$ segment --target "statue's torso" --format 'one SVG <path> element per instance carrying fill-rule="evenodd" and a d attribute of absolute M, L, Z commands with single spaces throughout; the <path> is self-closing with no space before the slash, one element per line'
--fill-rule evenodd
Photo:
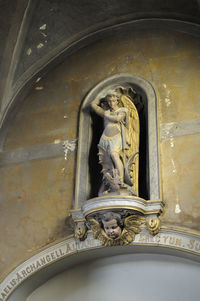
<path fill-rule="evenodd" d="M 120 124 L 120 122 L 118 122 L 110 121 L 105 115 L 104 120 L 104 129 L 103 136 L 106 137 L 113 137 L 121 133 Z M 120 108 L 115 111 L 110 112 L 111 117 L 112 116 L 116 116 L 116 118 L 119 114 L 124 113 L 124 108 Z"/>

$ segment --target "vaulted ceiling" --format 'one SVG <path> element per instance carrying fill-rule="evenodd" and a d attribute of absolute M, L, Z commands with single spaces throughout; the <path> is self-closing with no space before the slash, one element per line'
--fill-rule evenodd
<path fill-rule="evenodd" d="M 12 112 L 16 103 L 23 99 L 29 88 L 35 81 L 51 68 L 77 49 L 84 46 L 93 41 L 101 38 L 106 35 L 111 35 L 117 30 L 123 30 L 124 25 L 131 30 L 136 26 L 142 26 L 148 22 L 154 27 L 160 27 L 167 23 L 168 27 L 172 26 L 178 28 L 183 31 L 189 28 L 194 33 L 199 36 L 200 32 L 200 1 L 196 0 L 122 0 L 58 0 L 14 0 L 8 1 L 4 0 L 0 0 L 0 122 L 1 126 L 6 123 L 8 113 Z"/>

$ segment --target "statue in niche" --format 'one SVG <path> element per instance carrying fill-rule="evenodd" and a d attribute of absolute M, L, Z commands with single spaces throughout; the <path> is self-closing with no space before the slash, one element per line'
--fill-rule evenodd
<path fill-rule="evenodd" d="M 145 154 L 148 146 L 147 128 L 147 107 L 149 94 L 145 95 L 147 90 L 142 91 L 142 87 L 137 86 L 142 95 L 137 94 L 133 88 L 138 85 L 128 75 L 121 75 L 119 81 L 118 76 L 113 77 L 112 81 L 108 79 L 108 85 L 105 89 L 106 82 L 104 82 L 89 93 L 85 101 L 81 112 L 84 113 L 80 119 L 80 140 L 78 154 L 79 164 L 75 207 L 71 212 L 75 227 L 75 239 L 82 241 L 92 234 L 94 239 L 98 239 L 101 245 L 108 246 L 116 246 L 129 244 L 134 240 L 136 235 L 146 227 L 150 234 L 155 235 L 159 232 L 160 226 L 159 216 L 163 209 L 163 204 L 161 200 L 146 201 L 142 196 L 138 197 L 139 146 L 139 136 L 142 136 L 140 161 L 142 162 L 141 167 L 142 171 L 139 177 L 146 176 L 146 172 L 148 159 Z M 92 185 L 95 182 L 89 183 L 88 177 L 83 178 L 87 172 L 90 176 L 91 181 L 95 173 L 96 163 L 93 167 L 94 150 L 98 147 L 99 162 L 102 168 L 102 178 L 98 177 L 97 170 L 94 180 L 101 184 Z M 94 113 L 91 119 L 88 114 L 88 102 Z M 98 197 L 94 197 L 95 193 L 97 186 L 100 186 Z M 84 125 L 87 124 L 87 129 L 88 137 L 85 137 Z M 104 122 L 104 127 L 98 122 L 101 117 Z M 146 186 L 140 190 L 145 190 L 144 194 L 147 195 Z M 92 131 L 93 140 L 90 145 L 90 141 Z M 116 87 L 109 91 L 109 87 Z M 149 153 L 153 148 L 149 146 Z M 153 121 L 151 114 L 148 117 Z M 94 99 L 93 95 L 97 95 L 99 95 Z M 139 125 L 141 123 L 141 135 Z M 103 130 L 99 132 L 101 125 Z M 89 162 L 88 169 L 82 167 L 86 167 Z M 140 119 L 139 121 L 138 112 L 140 113 Z M 152 103 L 151 97 L 149 102 Z M 117 87 L 116 83 L 120 83 Z M 84 170 L 83 174 L 80 170 Z"/>
<path fill-rule="evenodd" d="M 138 154 L 139 146 L 139 119 L 137 110 L 133 102 L 136 95 L 136 92 L 131 88 L 122 88 L 120 87 L 107 94 L 104 99 L 97 99 L 91 102 L 91 106 L 95 113 L 104 118 L 104 130 L 98 145 L 99 153 L 99 161 L 102 166 L 103 180 L 99 192 L 99 196 L 105 195 L 109 193 L 112 194 L 138 195 L 138 188 L 139 152 Z"/>
<path fill-rule="evenodd" d="M 94 217 L 90 217 L 88 220 L 90 226 L 94 237 L 94 239 L 98 239 L 102 245 L 107 246 L 125 245 L 128 244 L 134 240 L 136 234 L 141 233 L 141 226 L 145 223 L 145 219 L 143 216 L 129 212 L 123 209 L 121 213 L 113 212 L 106 212 L 102 214 L 98 214 Z"/>

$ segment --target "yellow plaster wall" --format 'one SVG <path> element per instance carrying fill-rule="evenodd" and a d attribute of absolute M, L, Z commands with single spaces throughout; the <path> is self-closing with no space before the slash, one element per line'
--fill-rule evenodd
<path fill-rule="evenodd" d="M 143 77 L 153 85 L 157 95 L 158 121 L 158 128 L 164 124 L 196 119 L 200 117 L 200 104 L 199 100 L 200 90 L 199 80 L 200 74 L 200 40 L 193 36 L 168 30 L 151 30 L 147 29 L 119 35 L 96 42 L 72 55 L 37 83 L 18 110 L 17 114 L 9 130 L 4 150 L 10 150 L 54 142 L 58 140 L 71 140 L 77 138 L 77 130 L 78 112 L 81 102 L 88 91 L 104 78 L 116 73 L 129 73 Z M 69 229 L 65 224 L 65 218 L 69 210 L 73 196 L 75 156 L 77 152 L 72 152 L 65 161 L 63 156 L 56 158 L 28 162 L 1 167 L 1 182 L 2 194 L 0 228 L 1 226 L 1 253 L 0 268 L 2 275 L 45 245 L 52 243 L 70 233 Z M 161 192 L 162 198 L 166 203 L 166 210 L 162 220 L 166 223 L 200 230 L 200 191 L 198 180 L 200 176 L 199 161 L 199 134 L 163 140 L 159 139 Z"/>
<path fill-rule="evenodd" d="M 200 135 L 190 135 L 173 139 L 174 138 L 162 142 L 161 147 L 162 161 L 161 159 L 162 169 L 163 199 L 166 201 L 166 208 L 165 213 L 162 219 L 163 222 L 190 228 L 200 231 L 200 187 L 199 183 L 200 175 L 200 157 L 199 153 L 200 147 Z"/>

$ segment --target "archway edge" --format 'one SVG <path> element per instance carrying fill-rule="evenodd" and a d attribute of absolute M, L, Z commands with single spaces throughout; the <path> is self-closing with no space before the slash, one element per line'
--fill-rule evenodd
<path fill-rule="evenodd" d="M 105 24 L 98 24 L 93 28 L 80 33 L 69 40 L 64 41 L 46 55 L 40 59 L 24 72 L 16 82 L 13 82 L 12 91 L 9 92 L 9 98 L 5 100 L 5 105 L 0 114 L 0 127 L 1 131 L 0 148 L 2 152 L 10 121 L 16 112 L 17 108 L 27 95 L 29 91 L 33 86 L 38 77 L 43 77 L 52 69 L 74 52 L 90 44 L 99 39 L 107 37 L 109 33 L 120 31 L 125 29 L 130 30 L 137 29 L 138 27 L 143 28 L 164 28 L 170 30 L 172 30 L 199 37 L 200 35 L 200 25 L 192 22 L 174 19 L 150 18 L 143 18 L 139 19 L 135 19 L 123 22 L 120 19 L 118 24 L 110 25 L 109 23 L 105 28 Z"/>
<path fill-rule="evenodd" d="M 75 240 L 73 236 L 68 237 L 62 241 L 55 244 L 39 252 L 15 268 L 0 284 L 0 301 L 10 300 L 11 301 L 25 301 L 27 296 L 34 290 L 49 279 L 69 268 L 87 261 L 89 261 L 105 257 L 127 254 L 159 254 L 175 256 L 200 262 L 200 234 L 196 232 L 171 227 L 163 226 L 160 230 L 159 234 L 153 237 L 143 228 L 141 233 L 137 234 L 134 241 L 129 246 L 107 247 L 102 247 L 97 240 L 93 240 L 91 232 L 85 241 L 81 242 Z"/>
<path fill-rule="evenodd" d="M 148 140 L 148 169 L 149 173 L 148 177 L 149 183 L 149 192 L 150 200 L 159 200 L 160 198 L 159 164 L 158 145 L 157 115 L 157 106 L 156 95 L 153 86 L 145 79 L 137 75 L 119 73 L 108 77 L 93 87 L 85 98 L 80 109 L 79 128 L 79 138 L 77 160 L 76 180 L 75 189 L 75 198 L 74 209 L 79 209 L 88 198 L 89 184 L 89 169 L 88 165 L 89 157 L 89 146 L 91 142 L 90 109 L 90 103 L 96 98 L 100 98 L 106 95 L 109 90 L 117 88 L 119 86 L 136 86 L 143 91 L 147 99 Z M 82 171 L 84 171 L 87 176 L 83 175 Z"/>

